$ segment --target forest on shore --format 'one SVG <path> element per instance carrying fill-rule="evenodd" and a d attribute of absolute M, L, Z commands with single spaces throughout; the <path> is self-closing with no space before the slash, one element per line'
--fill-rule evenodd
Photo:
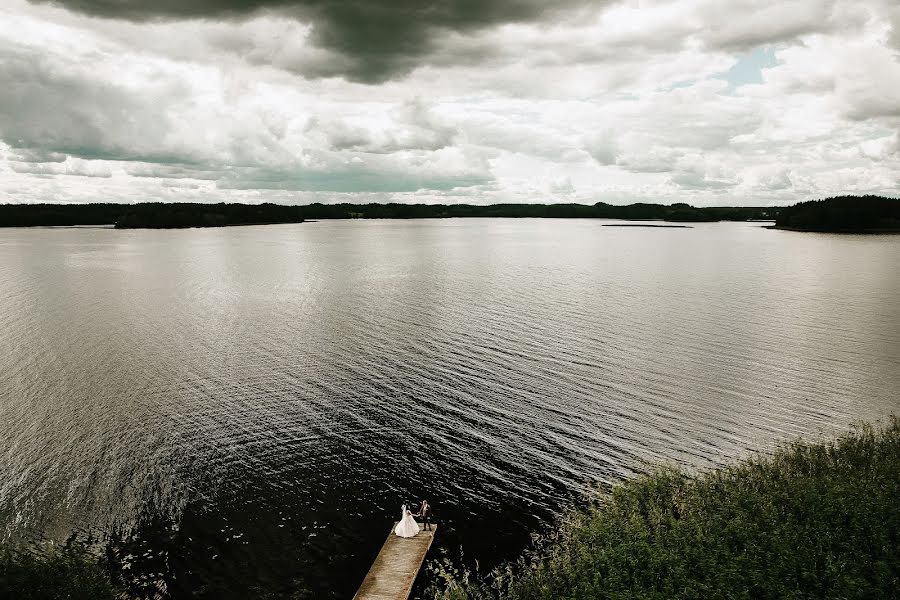
<path fill-rule="evenodd" d="M 272 204 L 242 204 L 160 203 L 119 204 L 105 203 L 84 204 L 38 204 L 0 205 L 0 227 L 45 226 L 91 226 L 112 225 L 118 228 L 168 228 L 217 227 L 239 225 L 282 223 L 298 223 L 304 221 L 303 207 Z"/>
<path fill-rule="evenodd" d="M 466 217 L 541 218 L 586 218 L 685 223 L 700 222 L 766 220 L 775 222 L 774 228 L 807 231 L 834 232 L 879 232 L 900 231 L 900 199 L 872 196 L 841 196 L 826 199 L 799 203 L 788 207 L 696 207 L 683 203 L 667 205 L 644 203 L 613 205 L 600 202 L 593 205 L 573 204 L 511 204 L 479 205 L 403 204 L 399 203 L 278 205 L 269 203 L 259 204 L 149 203 L 129 204 L 95 203 L 85 204 L 0 204 L 0 227 L 45 226 L 113 226 L 117 228 L 175 228 L 287 223 L 298 223 L 308 220 L 343 219 L 402 219 Z"/>
<path fill-rule="evenodd" d="M 868 195 L 869 196 L 844 196 L 799 203 L 781 210 L 776 218 L 776 228 L 822 232 L 874 233 L 889 232 L 900 232 L 900 199 Z"/>
<path fill-rule="evenodd" d="M 466 204 L 444 205 L 387 203 L 351 204 L 315 204 L 292 206 L 269 204 L 250 205 L 240 204 L 154 203 L 128 204 L 91 203 L 87 204 L 40 204 L 0 205 L 0 227 L 31 226 L 113 225 L 118 228 L 172 228 L 284 223 L 297 223 L 312 219 L 400 219 L 470 217 L 595 218 L 687 222 L 736 221 L 774 219 L 778 209 L 759 207 L 721 207 L 699 208 L 684 204 L 665 205 L 642 203 L 623 206 L 598 203 L 593 205 L 571 204 L 501 204 L 482 206 Z"/>

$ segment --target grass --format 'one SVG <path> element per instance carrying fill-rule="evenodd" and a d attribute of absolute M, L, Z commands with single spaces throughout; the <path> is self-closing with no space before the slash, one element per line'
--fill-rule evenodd
<path fill-rule="evenodd" d="M 759 456 L 697 476 L 668 468 L 624 483 L 586 509 L 567 516 L 553 537 L 543 541 L 532 553 L 485 576 L 440 568 L 435 570 L 444 578 L 432 595 L 438 600 L 537 600 L 713 598 L 757 599 L 764 598 L 900 598 L 900 421 L 894 417 L 880 430 L 867 425 L 826 443 L 794 443 L 768 455 Z"/>
<path fill-rule="evenodd" d="M 122 597 L 104 566 L 94 555 L 74 546 L 52 547 L 42 552 L 0 546 L 0 600 L 111 600 Z"/>

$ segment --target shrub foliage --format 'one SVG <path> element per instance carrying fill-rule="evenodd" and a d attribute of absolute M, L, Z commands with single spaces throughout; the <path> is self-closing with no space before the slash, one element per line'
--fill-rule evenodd
<path fill-rule="evenodd" d="M 566 517 L 553 538 L 547 540 L 530 556 L 481 578 L 469 573 L 449 573 L 435 597 L 444 600 L 478 599 L 559 600 L 618 598 L 900 598 L 900 422 L 892 417 L 887 427 L 877 430 L 867 425 L 828 443 L 794 443 L 766 456 L 760 456 L 694 477 L 670 468 L 626 482 L 588 508 Z"/>
<path fill-rule="evenodd" d="M 111 600 L 123 596 L 111 578 L 104 562 L 80 547 L 71 545 L 52 547 L 38 551 L 33 548 L 0 547 L 0 600 Z"/>

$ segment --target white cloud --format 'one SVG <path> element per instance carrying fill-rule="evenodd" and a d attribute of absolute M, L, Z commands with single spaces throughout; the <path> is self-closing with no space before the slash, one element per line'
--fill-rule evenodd
<path fill-rule="evenodd" d="M 549 20 L 440 31 L 407 75 L 369 86 L 322 74 L 339 72 L 340 55 L 315 45 L 314 24 L 266 12 L 243 19 L 131 23 L 76 15 L 56 7 L 10 0 L 0 13 L 0 201 L 182 200 L 307 202 L 311 201 L 538 202 L 551 200 L 588 202 L 685 201 L 699 205 L 782 203 L 846 192 L 898 194 L 900 110 L 900 11 L 887 0 L 841 0 L 624 2 L 577 13 L 550 15 Z M 731 85 L 720 77 L 760 43 L 778 60 L 749 82 Z"/>

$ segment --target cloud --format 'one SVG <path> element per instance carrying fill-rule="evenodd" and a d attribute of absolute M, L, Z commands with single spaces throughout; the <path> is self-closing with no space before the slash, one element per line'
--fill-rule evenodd
<path fill-rule="evenodd" d="M 900 50 L 900 6 L 889 4 L 884 11 L 887 13 L 890 26 L 889 40 L 894 48 Z"/>
<path fill-rule="evenodd" d="M 554 196 L 569 196 L 575 193 L 576 189 L 572 183 L 570 177 L 560 177 L 551 180 L 548 185 L 548 192 Z"/>
<path fill-rule="evenodd" d="M 7 160 L 22 163 L 59 163 L 63 162 L 68 158 L 66 154 L 50 151 L 44 149 L 22 148 L 10 148 L 5 157 Z"/>
<path fill-rule="evenodd" d="M 783 42 L 806 34 L 823 32 L 829 30 L 837 25 L 832 18 L 837 0 L 732 0 L 726 3 L 710 1 L 705 3 L 698 16 L 704 24 L 701 35 L 705 42 L 714 47 L 740 51 L 745 51 L 762 45 Z"/>
<path fill-rule="evenodd" d="M 217 180 L 217 190 L 270 190 L 349 193 L 392 193 L 415 192 L 422 190 L 437 191 L 446 191 L 486 183 L 488 179 L 484 176 L 477 173 L 466 173 L 456 174 L 448 173 L 434 174 L 427 171 L 420 173 L 405 170 L 393 172 L 381 169 L 350 168 L 343 171 L 311 172 L 255 170 L 232 178 Z"/>
<path fill-rule="evenodd" d="M 102 161 L 87 161 L 70 158 L 62 162 L 10 162 L 9 167 L 15 172 L 42 175 L 67 175 L 97 178 L 108 178 L 112 176 L 112 172 L 110 166 Z"/>
<path fill-rule="evenodd" d="M 443 122 L 421 98 L 417 97 L 401 103 L 399 106 L 381 107 L 381 118 L 373 119 L 372 111 L 368 111 L 361 118 L 325 119 L 315 117 L 309 121 L 306 130 L 310 134 L 322 136 L 326 146 L 338 150 L 348 150 L 368 153 L 387 154 L 395 152 L 415 150 L 436 151 L 451 145 L 458 132 L 456 128 Z"/>
<path fill-rule="evenodd" d="M 163 164 L 140 162 L 128 162 L 123 167 L 123 172 L 132 177 L 159 179 L 189 179 L 214 181 L 222 175 L 219 170 L 204 167 L 196 165 Z"/>
<path fill-rule="evenodd" d="M 631 172 L 644 173 L 660 173 L 669 172 L 673 170 L 681 153 L 678 149 L 662 146 L 650 146 L 649 149 L 645 147 L 623 155 L 616 160 L 617 165 Z"/>
<path fill-rule="evenodd" d="M 859 150 L 862 156 L 877 162 L 900 158 L 900 132 L 896 132 L 891 135 L 879 138 L 865 140 L 860 143 Z"/>
<path fill-rule="evenodd" d="M 900 56 L 897 32 L 900 14 L 890 0 L 740 0 L 727 6 L 713 0 L 566 2 L 548 11 L 536 2 L 478 4 L 464 16 L 459 1 L 433 8 L 377 1 L 373 4 L 309 2 L 219 3 L 64 2 L 51 5 L 8 0 L 0 9 L 0 201 L 172 200 L 305 202 L 312 201 L 534 202 L 557 198 L 574 202 L 688 201 L 695 204 L 782 203 L 854 190 L 893 194 L 900 191 L 897 133 L 900 129 Z"/>
<path fill-rule="evenodd" d="M 312 42 L 332 55 L 333 60 L 319 65 L 319 76 L 345 76 L 352 80 L 374 83 L 407 73 L 431 50 L 435 35 L 446 31 L 471 31 L 502 23 L 535 21 L 576 6 L 574 0 L 561 0 L 551 4 L 538 0 L 448 0 L 438 3 L 423 3 L 412 0 L 351 0 L 346 2 L 329 0 L 206 0 L 187 2 L 176 0 L 149 2 L 142 0 L 56 0 L 53 4 L 75 11 L 99 17 L 139 21 L 193 19 L 234 19 L 269 13 L 288 15 L 311 25 Z"/>
<path fill-rule="evenodd" d="M 586 134 L 583 139 L 584 148 L 598 164 L 605 165 L 615 164 L 619 149 L 616 140 L 616 134 L 611 128 L 603 131 Z"/>
<path fill-rule="evenodd" d="M 56 66 L 48 57 L 5 48 L 0 67 L 0 104 L 0 135 L 9 142 L 23 148 L 22 152 L 36 157 L 45 152 L 56 156 L 70 154 L 102 158 L 134 157 L 142 154 L 142 141 L 154 133 L 150 118 L 126 118 L 147 110 L 141 100 L 123 92 L 110 82 L 92 80 L 89 76 Z"/>
<path fill-rule="evenodd" d="M 719 157 L 712 157 L 694 153 L 682 155 L 677 161 L 673 173 L 670 178 L 673 183 L 681 188 L 700 190 L 715 190 L 732 188 L 740 182 L 733 165 Z"/>

